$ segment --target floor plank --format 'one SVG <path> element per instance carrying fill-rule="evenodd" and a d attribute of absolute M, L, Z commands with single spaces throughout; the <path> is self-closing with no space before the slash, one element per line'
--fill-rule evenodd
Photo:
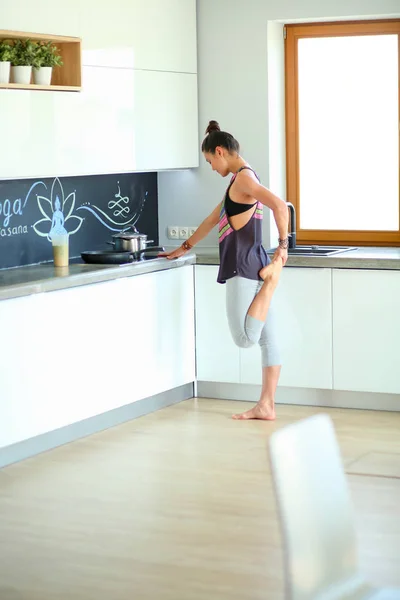
<path fill-rule="evenodd" d="M 333 418 L 347 471 L 351 472 L 353 462 L 370 453 L 400 454 L 400 414 L 394 413 L 280 405 L 276 423 L 232 421 L 230 414 L 249 407 L 247 403 L 200 399 L 187 401 L 6 468 L 0 471 L 0 600 L 173 600 L 236 600 L 283 600 L 282 548 L 267 458 L 267 443 L 270 433 L 283 425 L 319 412 L 328 412 Z M 361 565 L 375 585 L 400 585 L 400 479 L 367 472 L 348 475 L 358 527 Z"/>

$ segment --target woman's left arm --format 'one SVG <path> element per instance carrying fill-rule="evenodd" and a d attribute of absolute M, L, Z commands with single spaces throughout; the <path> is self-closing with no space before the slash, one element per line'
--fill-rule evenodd
<path fill-rule="evenodd" d="M 250 175 L 243 171 L 237 175 L 235 185 L 241 189 L 241 191 L 247 194 L 272 210 L 278 230 L 279 236 L 279 245 L 274 256 L 280 256 L 285 264 L 287 259 L 288 238 L 289 212 L 285 201 L 274 194 L 264 186 L 258 182 Z"/>

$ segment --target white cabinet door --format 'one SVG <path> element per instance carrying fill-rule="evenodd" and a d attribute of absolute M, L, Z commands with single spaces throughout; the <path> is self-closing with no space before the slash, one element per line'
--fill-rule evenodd
<path fill-rule="evenodd" d="M 98 67 L 83 67 L 83 89 L 81 93 L 40 92 L 28 91 L 0 90 L 0 128 L 3 144 L 0 154 L 2 178 L 52 177 L 60 176 L 161 170 L 166 169 L 196 167 L 199 160 L 197 106 L 197 75 L 139 71 Z"/>
<path fill-rule="evenodd" d="M 399 307 L 400 303 L 400 271 L 346 270 L 333 270 L 333 359 L 334 389 L 343 390 L 400 394 L 400 355 L 399 351 L 400 329 Z"/>
<path fill-rule="evenodd" d="M 111 410 L 138 400 L 195 381 L 193 267 L 188 266 L 161 272 L 0 302 L 0 329 L 1 333 L 0 366 L 1 397 L 0 408 L 0 448 Z"/>
<path fill-rule="evenodd" d="M 273 308 L 276 319 L 279 340 L 282 352 L 282 367 L 279 386 L 327 389 L 332 389 L 332 333 L 331 270 L 318 268 L 295 268 L 285 267 L 282 273 L 281 279 L 273 299 Z M 248 349 L 241 349 L 241 383 L 261 384 L 261 356 L 259 346 Z"/>
<path fill-rule="evenodd" d="M 78 111 L 71 111 L 75 103 L 65 96 L 58 100 L 58 106 L 64 105 L 64 109 L 58 108 L 58 131 L 63 127 L 63 135 L 59 136 L 64 155 L 68 154 L 68 164 L 75 160 L 74 173 L 102 173 L 137 172 L 196 167 L 199 163 L 198 116 L 197 107 L 197 75 L 96 67 L 83 67 L 83 90 L 80 95 Z M 74 143 L 74 139 L 80 140 L 80 147 Z M 75 155 L 70 151 L 75 145 L 76 149 Z M 72 131 L 76 131 L 76 137 L 72 139 Z"/>
<path fill-rule="evenodd" d="M 138 399 L 159 393 L 195 381 L 194 287 L 194 267 L 188 266 L 124 279 L 121 283 L 119 294 L 120 302 L 120 310 L 124 311 L 125 326 L 114 336 L 117 345 L 120 338 L 126 341 L 130 348 L 130 354 L 124 357 L 124 379 L 128 384 L 132 400 Z"/>
<path fill-rule="evenodd" d="M 109 317 L 111 307 L 115 305 L 117 292 L 115 283 L 111 282 L 67 290 L 29 296 L 0 302 L 1 359 L 0 364 L 0 375 L 2 398 L 0 405 L 0 446 L 8 445 L 58 428 L 97 414 L 114 407 L 122 397 L 115 392 L 121 367 L 109 345 L 116 332 L 123 324 Z M 115 370 L 116 378 L 111 377 Z"/>
<path fill-rule="evenodd" d="M 116 173 L 135 170 L 135 138 L 134 125 L 135 79 L 134 71 L 126 69 L 83 67 L 82 92 L 75 98 L 70 98 L 65 94 L 60 94 L 56 98 L 57 131 L 62 133 L 58 136 L 61 150 L 68 166 L 59 165 L 62 172 L 73 170 L 77 174 Z M 75 148 L 75 155 L 71 152 Z"/>
<path fill-rule="evenodd" d="M 135 159 L 134 170 L 139 171 L 197 167 L 199 162 L 198 116 L 197 103 L 197 75 L 148 71 L 135 71 L 134 94 L 134 117 Z"/>
<path fill-rule="evenodd" d="M 135 170 L 134 94 L 135 84 L 134 71 L 126 69 L 84 67 L 82 74 L 82 93 L 48 93 L 52 103 L 51 110 L 46 111 L 42 129 L 49 142 L 40 155 L 35 153 L 35 158 L 28 168 L 37 176 L 60 176 L 127 172 Z M 36 92 L 28 92 L 31 96 L 32 116 L 43 113 L 37 103 L 42 103 L 46 100 L 38 97 Z M 31 134 L 30 147 L 35 144 L 38 136 Z"/>
<path fill-rule="evenodd" d="M 196 167 L 199 163 L 198 117 L 197 104 L 197 75 L 96 67 L 83 67 L 84 87 L 79 99 L 78 111 L 74 110 L 75 106 L 68 97 L 60 98 L 57 112 L 58 122 L 57 131 L 63 126 L 63 135 L 58 137 L 64 154 L 75 146 L 75 166 L 71 165 L 72 153 L 68 152 L 68 163 L 75 173 L 102 173 L 137 172 Z M 79 128 L 77 139 L 81 141 L 80 147 L 75 145 L 71 133 Z M 65 107 L 62 111 L 60 102 Z"/>
<path fill-rule="evenodd" d="M 34 152 L 31 140 L 32 131 L 35 127 L 34 118 L 32 114 L 32 92 L 19 90 L 0 90 L 0 130 L 3 143 L 0 148 L 0 158 L 2 178 L 17 178 L 25 176 L 33 177 L 35 173 L 41 175 L 41 171 L 36 169 L 41 161 L 41 154 Z M 42 104 L 41 114 L 50 114 L 49 120 L 53 125 L 51 99 L 47 98 Z M 43 140 L 48 141 L 48 124 L 39 140 L 43 148 Z M 49 153 L 45 152 L 45 161 Z M 50 141 L 50 148 L 55 147 Z M 44 92 L 39 94 L 44 96 Z M 18 160 L 14 159 L 18 155 Z"/>
<path fill-rule="evenodd" d="M 134 70 L 85 67 L 83 71 L 83 89 L 81 93 L 47 92 L 0 90 L 0 128 L 4 145 L 0 152 L 3 178 L 47 177 L 135 171 L 134 93 Z"/>
<path fill-rule="evenodd" d="M 196 0 L 115 0 L 111 2 L 100 2 L 96 0 L 83 0 L 80 10 L 83 50 L 82 60 L 84 65 L 101 66 L 190 73 L 197 73 Z"/>
<path fill-rule="evenodd" d="M 27 32 L 31 33 L 70 36 L 80 37 L 80 19 L 79 8 L 80 0 L 60 0 L 60 3 L 49 4 L 49 0 L 37 0 L 33 3 L 28 0 L 12 0 L 12 2 L 7 2 L 3 0 L 0 7 L 1 19 L 1 29 L 3 30 Z"/>
<path fill-rule="evenodd" d="M 216 266 L 204 266 L 198 265 L 195 269 L 196 327 L 196 357 L 197 379 L 201 381 L 226 382 L 239 383 L 240 357 L 239 349 L 232 340 L 228 325 L 226 314 L 225 295 L 226 295 L 225 286 L 216 282 L 218 270 Z"/>

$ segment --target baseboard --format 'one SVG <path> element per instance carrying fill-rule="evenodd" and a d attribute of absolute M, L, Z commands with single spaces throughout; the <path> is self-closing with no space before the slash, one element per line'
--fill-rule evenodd
<path fill-rule="evenodd" d="M 123 423 L 188 399 L 194 397 L 193 382 L 182 386 L 132 403 L 127 405 L 64 427 L 0 449 L 0 468 L 10 464 L 24 460 L 38 454 Z"/>
<path fill-rule="evenodd" d="M 394 394 L 354 392 L 300 388 L 278 387 L 276 398 L 276 403 L 285 404 L 341 408 L 393 411 L 400 411 L 400 395 Z M 230 383 L 225 383 L 197 381 L 197 397 L 257 402 L 260 394 L 261 386 L 257 385 Z"/>

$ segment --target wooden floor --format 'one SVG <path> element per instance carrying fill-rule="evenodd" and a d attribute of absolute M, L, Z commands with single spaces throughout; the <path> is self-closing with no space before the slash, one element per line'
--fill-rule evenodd
<path fill-rule="evenodd" d="M 278 420 L 274 423 L 231 421 L 230 413 L 249 408 L 247 403 L 206 400 L 199 399 L 182 403 L 4 469 L 0 471 L 0 600 L 283 600 L 282 548 L 267 460 L 267 438 L 277 427 L 323 410 L 308 407 L 278 406 Z M 328 410 L 334 420 L 344 459 L 357 516 L 362 567 L 373 584 L 400 586 L 400 413 L 342 410 Z"/>

